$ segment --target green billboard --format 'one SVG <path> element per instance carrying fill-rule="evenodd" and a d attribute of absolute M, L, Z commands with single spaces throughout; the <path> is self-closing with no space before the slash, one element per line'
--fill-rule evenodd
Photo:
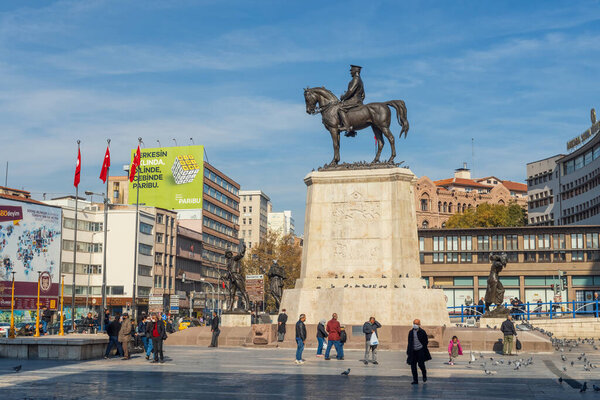
<path fill-rule="evenodd" d="M 204 166 L 203 162 L 204 148 L 200 145 L 184 146 L 158 148 L 149 148 L 141 149 L 140 167 L 133 182 L 129 182 L 129 204 L 135 204 L 137 199 L 137 191 L 139 183 L 139 203 L 144 205 L 176 210 L 183 209 L 202 209 L 202 203 Z M 133 160 L 136 149 L 132 149 L 131 160 Z"/>

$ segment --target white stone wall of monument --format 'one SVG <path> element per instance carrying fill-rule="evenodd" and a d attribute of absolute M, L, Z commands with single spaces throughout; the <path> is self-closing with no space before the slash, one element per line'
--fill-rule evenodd
<path fill-rule="evenodd" d="M 378 169 L 310 172 L 304 180 L 308 187 L 305 220 L 305 236 L 300 279 L 296 281 L 295 289 L 285 290 L 281 306 L 295 319 L 295 314 L 306 313 L 308 319 L 315 322 L 337 312 L 343 322 L 355 324 L 364 322 L 371 315 L 379 315 L 381 322 L 390 325 L 409 325 L 413 318 L 425 319 L 427 325 L 449 324 L 443 291 L 425 289 L 425 282 L 421 278 L 414 195 L 415 175 L 407 168 Z"/>

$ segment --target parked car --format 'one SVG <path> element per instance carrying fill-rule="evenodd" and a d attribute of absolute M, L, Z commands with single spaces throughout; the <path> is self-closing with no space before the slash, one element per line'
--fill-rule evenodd
<path fill-rule="evenodd" d="M 178 330 L 184 330 L 190 327 L 193 327 L 202 326 L 202 325 L 198 319 L 194 318 L 187 318 L 185 319 L 184 319 L 179 323 Z"/>

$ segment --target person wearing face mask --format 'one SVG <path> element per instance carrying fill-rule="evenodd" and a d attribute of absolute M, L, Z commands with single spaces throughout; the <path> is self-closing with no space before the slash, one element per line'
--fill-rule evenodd
<path fill-rule="evenodd" d="M 415 319 L 413 322 L 413 329 L 410 330 L 408 334 L 407 359 L 407 364 L 411 365 L 411 369 L 413 377 L 413 380 L 412 384 L 418 384 L 418 379 L 417 364 L 422 372 L 423 383 L 427 381 L 427 374 L 425 364 L 425 362 L 432 359 L 429 351 L 427 347 L 428 343 L 428 339 L 426 331 L 420 327 L 421 324 L 419 319 Z"/>
<path fill-rule="evenodd" d="M 158 363 L 160 358 L 160 363 L 164 363 L 163 348 L 163 341 L 166 337 L 165 325 L 163 321 L 154 313 L 151 318 L 151 321 L 147 324 L 146 328 L 146 332 L 147 336 L 151 338 L 154 354 L 154 358 L 152 363 Z"/>

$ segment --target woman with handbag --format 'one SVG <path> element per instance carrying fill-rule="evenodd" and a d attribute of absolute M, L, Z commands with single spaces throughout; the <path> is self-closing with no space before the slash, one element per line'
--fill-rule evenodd
<path fill-rule="evenodd" d="M 363 326 L 363 332 L 365 335 L 365 353 L 363 363 L 368 366 L 369 360 L 369 353 L 371 353 L 371 362 L 376 365 L 378 364 L 377 357 L 377 347 L 379 343 L 378 339 L 377 330 L 381 325 L 374 317 L 370 317 L 369 321 L 365 322 Z"/>

